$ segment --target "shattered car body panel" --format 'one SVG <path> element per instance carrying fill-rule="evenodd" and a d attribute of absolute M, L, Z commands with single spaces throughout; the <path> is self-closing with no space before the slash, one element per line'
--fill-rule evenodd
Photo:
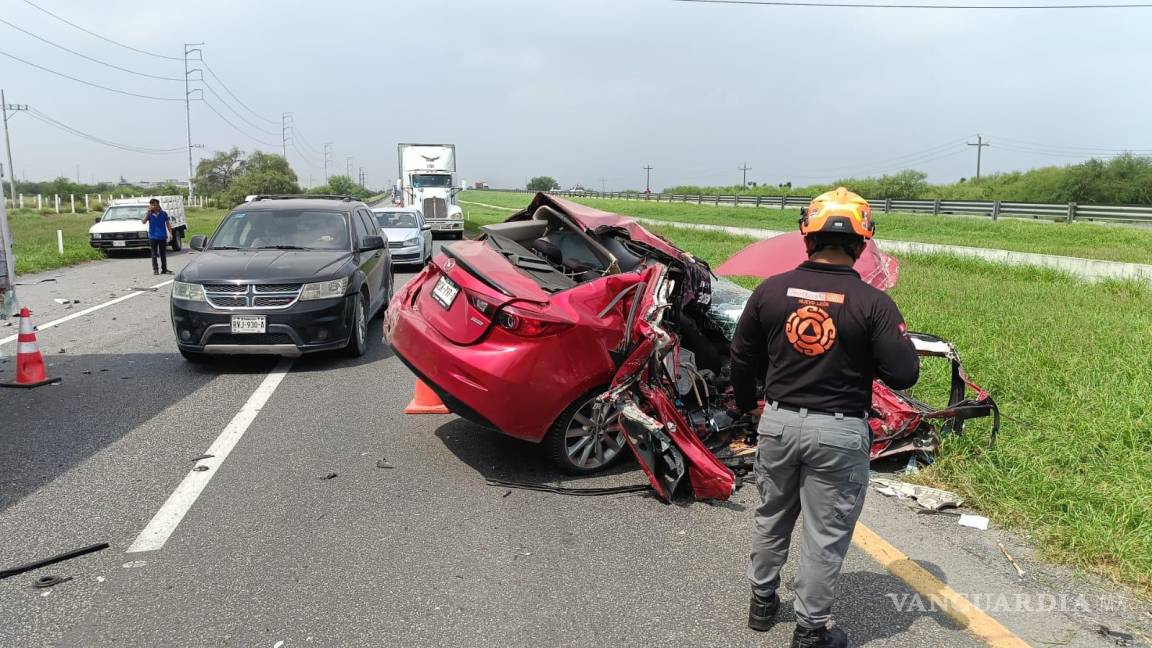
<path fill-rule="evenodd" d="M 385 316 L 385 334 L 396 355 L 459 416 L 531 442 L 564 443 L 574 434 L 596 444 L 596 452 L 620 453 L 626 444 L 663 502 L 688 489 L 696 499 L 728 499 L 754 462 L 756 443 L 755 423 L 736 417 L 727 359 L 732 333 L 752 292 L 713 274 L 707 264 L 627 218 L 539 193 L 528 207 L 503 222 L 483 227 L 479 239 L 450 244 L 395 297 Z M 915 337 L 920 355 L 944 357 L 953 363 L 954 380 L 948 406 L 939 410 L 877 382 L 873 388 L 872 458 L 935 448 L 939 434 L 962 431 L 966 418 L 999 414 L 990 396 L 967 379 L 954 348 L 944 340 L 923 335 Z M 752 245 L 735 255 L 737 274 L 788 270 L 796 265 L 788 255 L 803 254 L 803 244 L 786 236 Z M 880 288 L 890 287 L 899 272 L 896 260 L 873 248 L 869 282 Z M 562 419 L 573 412 L 578 425 L 564 427 Z"/>

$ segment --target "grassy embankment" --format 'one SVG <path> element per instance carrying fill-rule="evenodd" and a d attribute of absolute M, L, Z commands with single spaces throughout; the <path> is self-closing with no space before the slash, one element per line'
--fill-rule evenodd
<path fill-rule="evenodd" d="M 1088 223 L 1061 224 L 1013 219 L 1004 219 L 994 222 L 987 218 L 956 216 L 936 216 L 923 214 L 877 213 L 877 237 L 886 239 L 969 246 L 1137 263 L 1152 263 L 1152 228 Z M 658 220 L 711 224 L 785 231 L 795 230 L 799 216 L 799 209 L 780 209 L 721 206 L 587 198 L 579 198 L 579 202 L 614 212 Z M 462 200 L 511 207 L 520 207 L 527 203 L 530 195 L 489 191 L 470 191 L 463 195 Z"/>
<path fill-rule="evenodd" d="M 892 292 L 912 329 L 934 333 L 956 343 L 971 375 L 994 395 L 1007 417 L 996 449 L 987 449 L 990 421 L 971 421 L 966 436 L 947 440 L 934 466 L 920 474 L 924 480 L 957 491 L 1000 524 L 1026 531 L 1048 557 L 1098 573 L 1152 595 L 1152 397 L 1152 348 L 1147 343 L 1147 332 L 1152 330 L 1152 289 L 1139 284 L 1115 282 L 1088 284 L 1055 272 L 1025 267 L 1010 267 L 946 256 L 901 256 L 901 282 Z M 671 227 L 651 228 L 715 265 L 749 243 L 751 239 Z M 945 394 L 945 367 L 927 364 L 918 394 Z M 471 226 L 504 220 L 510 212 L 465 205 Z M 504 194 L 500 202 L 522 207 L 529 197 Z"/>
<path fill-rule="evenodd" d="M 17 275 L 39 272 L 103 258 L 102 253 L 90 246 L 88 232 L 99 212 L 69 214 L 42 213 L 31 209 L 9 211 L 9 222 L 13 240 L 13 252 L 16 258 L 16 271 Z M 189 224 L 186 241 L 194 234 L 209 234 L 226 212 L 220 209 L 189 209 L 187 213 Z M 60 255 L 57 245 L 57 230 L 63 230 L 64 253 Z"/>

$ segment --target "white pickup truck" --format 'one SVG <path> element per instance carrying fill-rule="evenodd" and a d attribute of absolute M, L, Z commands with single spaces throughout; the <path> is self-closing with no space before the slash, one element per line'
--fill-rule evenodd
<path fill-rule="evenodd" d="M 102 216 L 96 219 L 96 223 L 89 230 L 91 246 L 106 252 L 123 249 L 147 249 L 149 245 L 148 240 L 148 225 L 141 223 L 148 210 L 150 198 L 114 199 Z M 172 231 L 169 241 L 172 251 L 181 250 L 181 241 L 185 236 L 187 225 L 185 210 L 182 196 L 158 196 L 162 209 L 169 215 Z"/>

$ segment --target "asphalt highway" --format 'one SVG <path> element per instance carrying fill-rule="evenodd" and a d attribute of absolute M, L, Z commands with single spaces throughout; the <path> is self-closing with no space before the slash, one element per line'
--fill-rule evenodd
<path fill-rule="evenodd" d="M 607 475 L 572 483 L 554 473 L 538 449 L 449 416 L 404 416 L 401 411 L 412 395 L 413 377 L 380 340 L 380 322 L 372 322 L 370 352 L 359 360 L 324 355 L 287 361 L 240 357 L 200 366 L 186 363 L 177 352 L 167 314 L 168 277 L 154 277 L 146 258 L 129 256 L 23 278 L 19 293 L 41 326 L 132 293 L 128 298 L 39 331 L 39 344 L 59 385 L 29 391 L 0 389 L 0 569 L 101 541 L 111 543 L 107 550 L 0 581 L 0 646 L 677 646 L 786 646 L 792 627 L 788 587 L 777 628 L 763 636 L 745 628 L 748 594 L 744 573 L 755 488 L 746 486 L 731 502 L 665 505 L 644 494 L 580 497 L 489 487 L 486 478 L 592 486 L 644 483 L 633 463 Z M 915 592 L 855 547 L 845 565 L 834 619 L 853 637 L 853 645 L 943 647 L 983 645 L 943 612 L 898 606 Z M 1013 572 L 994 547 L 999 535 L 956 527 L 955 518 L 917 515 L 871 491 L 863 521 L 958 591 L 1017 591 Z M 1070 645 L 1095 645 L 1085 617 L 1006 613 L 1000 620 L 1031 639 L 1066 638 Z M 0 381 L 12 378 L 15 327 L 0 325 Z M 159 518 L 168 533 L 150 537 L 150 550 L 128 551 Z M 36 578 L 53 574 L 72 579 L 51 588 L 33 588 Z M 228 456 L 197 460 L 227 435 Z M 186 251 L 169 258 L 175 270 L 194 254 Z"/>

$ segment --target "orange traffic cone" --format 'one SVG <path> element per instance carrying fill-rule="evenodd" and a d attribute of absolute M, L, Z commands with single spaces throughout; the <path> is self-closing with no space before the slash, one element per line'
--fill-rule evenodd
<path fill-rule="evenodd" d="M 45 363 L 38 347 L 35 330 L 31 322 L 31 312 L 25 307 L 20 310 L 20 328 L 18 338 L 16 381 L 11 383 L 0 383 L 1 387 L 31 388 L 61 382 L 60 378 L 49 379 L 46 374 Z"/>
<path fill-rule="evenodd" d="M 414 397 L 404 410 L 404 414 L 446 414 L 450 413 L 436 394 L 422 380 L 417 380 L 415 384 L 415 390 Z"/>

